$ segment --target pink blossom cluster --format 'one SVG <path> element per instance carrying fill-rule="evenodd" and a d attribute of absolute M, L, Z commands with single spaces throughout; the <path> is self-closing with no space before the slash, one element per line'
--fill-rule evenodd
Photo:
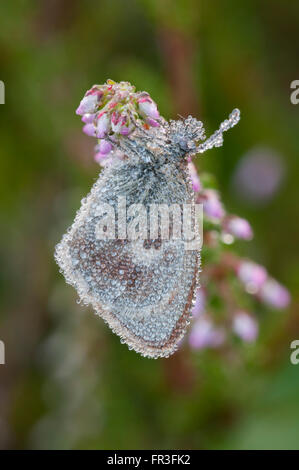
<path fill-rule="evenodd" d="M 137 125 L 142 126 L 147 129 L 159 126 L 160 115 L 156 104 L 147 92 L 136 92 L 134 87 L 128 82 L 123 82 L 117 83 L 110 79 L 103 85 L 94 85 L 91 89 L 86 92 L 77 109 L 76 113 L 81 116 L 84 123 L 83 132 L 88 135 L 98 139 L 98 143 L 95 148 L 95 160 L 103 166 L 110 162 L 112 158 L 122 158 L 121 152 L 116 149 L 115 143 L 120 139 L 132 133 Z"/>
<path fill-rule="evenodd" d="M 219 193 L 214 189 L 202 187 L 197 170 L 193 162 L 189 160 L 188 167 L 193 189 L 197 195 L 196 199 L 197 203 L 202 203 L 205 217 L 212 222 L 220 224 L 224 242 L 225 240 L 232 242 L 234 238 L 249 240 L 253 238 L 253 232 L 249 223 L 246 219 L 233 215 L 227 214 L 221 201 Z M 231 237 L 227 237 L 228 234 Z"/>
<path fill-rule="evenodd" d="M 259 328 L 256 316 L 239 306 L 230 287 L 229 276 L 232 272 L 239 281 L 240 287 L 257 300 L 274 309 L 284 309 L 290 304 L 290 295 L 287 289 L 271 277 L 264 267 L 252 261 L 238 257 L 230 251 L 224 256 L 220 257 L 215 269 L 207 269 L 203 271 L 202 278 L 203 287 L 198 290 L 194 307 L 192 312 L 194 320 L 189 339 L 189 343 L 192 348 L 199 349 L 210 347 L 219 347 L 224 343 L 227 336 L 232 333 L 245 342 L 253 342 L 257 337 Z M 190 159 L 188 166 L 193 189 L 196 194 L 196 201 L 203 204 L 204 219 L 207 223 L 207 229 L 204 225 L 204 246 L 208 244 L 213 251 L 224 250 L 226 245 L 233 243 L 235 239 L 251 240 L 253 236 L 252 228 L 247 220 L 227 213 L 221 200 L 218 191 L 202 184 L 196 168 Z M 223 324 L 215 323 L 209 307 L 209 292 L 208 288 L 210 284 L 219 286 L 219 292 L 229 311 L 229 316 Z"/>
<path fill-rule="evenodd" d="M 266 304 L 270 307 L 277 309 L 284 309 L 290 304 L 290 295 L 287 289 L 270 276 L 268 274 L 265 268 L 251 261 L 243 260 L 238 264 L 236 269 L 238 277 L 243 284 L 247 292 L 255 295 L 258 299 Z"/>

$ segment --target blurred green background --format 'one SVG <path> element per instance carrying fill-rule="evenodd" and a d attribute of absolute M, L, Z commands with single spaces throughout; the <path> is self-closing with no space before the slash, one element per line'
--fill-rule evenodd
<path fill-rule="evenodd" d="M 126 0 L 85 0 L 16 0 L 0 4 L 0 78 L 6 85 L 6 103 L 0 106 L 1 282 L 0 338 L 6 346 L 6 365 L 0 365 L 0 448 L 158 449 L 175 448 L 208 449 L 299 448 L 299 367 L 290 363 L 290 341 L 299 338 L 298 304 L 299 256 L 298 192 L 299 150 L 298 128 L 299 107 L 290 103 L 290 82 L 299 78 L 298 57 L 299 2 L 253 0 Z M 191 114 L 203 120 L 210 134 L 235 106 L 242 111 L 242 122 L 227 135 L 223 148 L 213 150 L 197 160 L 198 168 L 215 174 L 227 209 L 247 218 L 255 229 L 255 238 L 250 244 L 240 243 L 239 252 L 267 266 L 270 272 L 290 289 L 293 299 L 288 312 L 266 314 L 260 319 L 261 333 L 255 346 L 240 345 L 222 350 L 193 351 L 186 345 L 170 359 L 151 361 L 128 350 L 88 308 L 77 305 L 75 290 L 66 284 L 53 259 L 54 247 L 72 221 L 80 203 L 97 177 L 99 168 L 93 160 L 93 140 L 82 133 L 80 120 L 75 111 L 85 91 L 95 83 L 103 83 L 107 79 L 131 81 L 140 90 L 147 90 L 158 104 L 162 115 L 168 118 Z M 265 148 L 279 157 L 285 173 L 274 196 L 265 202 L 250 203 L 239 194 L 233 183 L 237 166 L 243 155 L 257 148 Z"/>

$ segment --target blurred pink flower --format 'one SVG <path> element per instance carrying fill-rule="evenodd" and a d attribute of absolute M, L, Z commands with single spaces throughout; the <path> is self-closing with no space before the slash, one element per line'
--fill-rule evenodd
<path fill-rule="evenodd" d="M 243 340 L 247 342 L 252 342 L 256 340 L 258 333 L 258 325 L 256 320 L 250 315 L 242 311 L 240 311 L 235 314 L 233 321 L 233 331 Z"/>
<path fill-rule="evenodd" d="M 247 220 L 239 217 L 237 216 L 229 216 L 224 222 L 223 227 L 225 232 L 226 232 L 232 235 L 237 238 L 247 240 L 251 240 L 253 236 L 253 232 L 251 226 Z"/>
<path fill-rule="evenodd" d="M 262 266 L 250 261 L 242 261 L 239 266 L 237 274 L 242 283 L 244 284 L 247 291 L 253 294 L 258 292 L 267 279 L 267 273 L 266 269 Z"/>
<path fill-rule="evenodd" d="M 233 179 L 233 186 L 239 197 L 248 202 L 254 204 L 266 202 L 270 200 L 278 190 L 281 184 L 285 174 L 285 166 L 282 156 L 270 148 L 253 148 L 242 157 L 237 166 Z"/>
<path fill-rule="evenodd" d="M 188 164 L 188 168 L 190 175 L 191 180 L 193 189 L 195 192 L 199 192 L 201 190 L 201 186 L 197 170 L 193 162 L 189 161 Z"/>
<path fill-rule="evenodd" d="M 290 294 L 288 290 L 283 286 L 273 279 L 272 278 L 267 280 L 265 284 L 261 287 L 260 296 L 261 300 L 273 308 L 282 309 L 286 308 L 290 302 Z"/>
<path fill-rule="evenodd" d="M 200 316 L 194 323 L 189 336 L 189 343 L 192 348 L 196 349 L 200 349 L 208 347 L 217 347 L 223 344 L 225 337 L 225 333 L 223 329 L 214 327 L 211 321 L 206 317 Z"/>
<path fill-rule="evenodd" d="M 192 315 L 195 317 L 197 317 L 204 313 L 205 310 L 206 296 L 205 292 L 203 288 L 200 288 L 197 290 L 195 303 L 192 309 Z"/>
<path fill-rule="evenodd" d="M 212 189 L 208 189 L 202 192 L 202 196 L 199 198 L 199 202 L 203 202 L 203 210 L 206 215 L 215 219 L 219 219 L 219 220 L 223 218 L 225 214 L 225 212 L 221 202 L 219 198 L 218 192 Z"/>

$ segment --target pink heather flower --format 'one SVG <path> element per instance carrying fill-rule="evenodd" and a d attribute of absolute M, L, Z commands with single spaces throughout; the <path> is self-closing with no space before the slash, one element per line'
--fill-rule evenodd
<path fill-rule="evenodd" d="M 197 170 L 194 164 L 190 161 L 188 164 L 188 168 L 190 175 L 191 180 L 193 189 L 195 192 L 199 192 L 201 188 L 201 186 Z"/>
<path fill-rule="evenodd" d="M 244 284 L 247 291 L 253 294 L 257 293 L 266 281 L 267 279 L 267 273 L 266 269 L 262 266 L 250 261 L 243 261 L 239 266 L 237 274 L 242 283 Z"/>
<path fill-rule="evenodd" d="M 225 221 L 224 226 L 224 230 L 235 237 L 241 239 L 248 240 L 252 239 L 253 235 L 253 232 L 251 227 L 248 221 L 245 219 L 235 216 L 231 216 Z"/>
<path fill-rule="evenodd" d="M 215 328 L 207 317 L 200 316 L 194 323 L 193 327 L 189 336 L 189 343 L 192 348 L 197 349 L 202 349 L 208 347 L 218 347 L 224 342 L 225 336 L 224 330 L 221 328 Z"/>
<path fill-rule="evenodd" d="M 87 123 L 89 124 L 85 124 L 84 128 L 83 126 L 83 131 L 86 135 L 94 137 L 96 137 L 96 130 L 93 124 L 91 123 Z"/>
<path fill-rule="evenodd" d="M 106 155 L 111 152 L 111 151 L 113 147 L 111 143 L 109 141 L 102 139 L 100 141 L 98 146 L 99 152 L 100 153 L 104 155 Z"/>
<path fill-rule="evenodd" d="M 118 111 L 114 111 L 112 114 L 111 119 L 111 123 L 112 131 L 115 132 L 119 133 L 122 125 L 120 113 Z"/>
<path fill-rule="evenodd" d="M 111 121 L 111 125 L 113 132 L 118 133 L 122 135 L 127 135 L 133 130 L 133 126 L 131 125 L 130 125 L 128 116 L 124 113 L 119 113 L 118 111 L 114 111 L 112 114 Z"/>
<path fill-rule="evenodd" d="M 88 124 L 86 123 L 91 123 L 95 120 L 96 116 L 96 113 L 90 114 L 91 113 L 88 113 L 84 114 L 81 120 L 85 123 Z"/>
<path fill-rule="evenodd" d="M 95 161 L 101 165 L 101 166 L 105 166 L 108 159 L 109 158 L 110 160 L 111 154 L 112 149 L 113 151 L 113 146 L 109 141 L 102 139 L 99 143 L 95 148 L 95 152 L 96 152 L 94 156 Z"/>
<path fill-rule="evenodd" d="M 225 213 L 224 209 L 218 195 L 217 191 L 213 190 L 214 189 L 204 190 L 203 201 L 202 199 L 203 205 L 203 210 L 205 214 L 209 217 L 215 218 L 216 219 L 220 219 L 224 217 Z"/>
<path fill-rule="evenodd" d="M 99 114 L 96 126 L 96 136 L 100 139 L 104 138 L 105 136 L 108 132 L 110 128 L 110 120 L 107 114 L 108 113 L 104 113 L 100 115 Z"/>
<path fill-rule="evenodd" d="M 205 310 L 206 296 L 204 289 L 203 290 L 202 288 L 197 290 L 195 303 L 192 309 L 192 313 L 193 317 L 197 317 L 204 313 Z"/>
<path fill-rule="evenodd" d="M 96 110 L 98 102 L 98 96 L 95 94 L 91 94 L 89 95 L 84 97 L 81 101 L 79 106 L 76 111 L 76 114 L 81 115 L 83 115 L 89 113 L 94 113 Z"/>
<path fill-rule="evenodd" d="M 152 127 L 158 127 L 160 126 L 159 121 L 158 123 L 155 119 L 149 118 L 146 119 L 146 124 L 147 124 Z"/>
<path fill-rule="evenodd" d="M 266 283 L 262 287 L 260 292 L 260 296 L 261 300 L 273 308 L 282 309 L 286 308 L 290 302 L 290 294 L 288 290 L 283 286 L 273 279 L 268 279 Z"/>
<path fill-rule="evenodd" d="M 144 117 L 148 117 L 154 119 L 159 119 L 160 115 L 158 111 L 156 103 L 148 96 L 144 96 L 140 98 L 139 97 L 138 102 L 140 114 L 144 116 Z"/>
<path fill-rule="evenodd" d="M 121 127 L 120 132 L 121 135 L 126 136 L 130 134 L 134 128 L 134 126 L 130 124 L 129 126 L 125 125 Z"/>
<path fill-rule="evenodd" d="M 95 85 L 89 90 L 85 94 L 76 111 L 77 114 L 82 115 L 82 120 L 85 124 L 83 130 L 87 135 L 103 139 L 109 134 L 111 141 L 114 137 L 117 141 L 122 136 L 128 136 L 135 128 L 137 122 L 147 129 L 160 126 L 160 124 L 157 120 L 160 116 L 156 105 L 147 92 L 136 93 L 135 88 L 126 82 L 117 83 L 108 79 L 104 85 Z M 97 159 L 101 159 L 101 151 L 98 151 Z M 115 152 L 113 152 L 113 159 L 115 156 Z"/>
<path fill-rule="evenodd" d="M 103 95 L 103 91 L 99 89 L 99 87 L 98 85 L 94 85 L 92 88 L 85 93 L 85 96 L 92 95 L 97 95 L 98 99 L 98 102 L 101 99 Z"/>
<path fill-rule="evenodd" d="M 233 331 L 244 341 L 248 342 L 252 342 L 256 340 L 258 333 L 258 325 L 255 319 L 251 316 L 245 312 L 241 311 L 236 313 L 233 322 Z"/>
<path fill-rule="evenodd" d="M 233 180 L 233 186 L 239 197 L 252 204 L 267 203 L 278 191 L 284 178 L 286 170 L 283 157 L 271 148 L 256 147 L 250 150 L 244 155 L 238 163 Z"/>

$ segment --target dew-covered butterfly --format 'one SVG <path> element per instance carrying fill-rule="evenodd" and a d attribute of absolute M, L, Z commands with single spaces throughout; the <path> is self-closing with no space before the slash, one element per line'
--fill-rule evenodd
<path fill-rule="evenodd" d="M 196 206 L 188 168 L 191 157 L 213 147 L 222 145 L 224 132 L 239 122 L 240 113 L 236 108 L 209 139 L 205 139 L 203 123 L 191 117 L 168 122 L 160 116 L 156 105 L 146 92 L 138 92 L 127 82 L 116 83 L 109 79 L 104 85 L 95 85 L 85 95 L 77 111 L 85 124 L 84 132 L 99 139 L 96 149 L 96 160 L 104 167 L 87 197 L 83 199 L 73 224 L 56 247 L 55 257 L 67 281 L 75 287 L 81 300 L 86 304 L 91 304 L 94 310 L 129 347 L 144 356 L 153 358 L 167 357 L 175 351 L 187 328 L 199 278 L 201 241 Z"/>

